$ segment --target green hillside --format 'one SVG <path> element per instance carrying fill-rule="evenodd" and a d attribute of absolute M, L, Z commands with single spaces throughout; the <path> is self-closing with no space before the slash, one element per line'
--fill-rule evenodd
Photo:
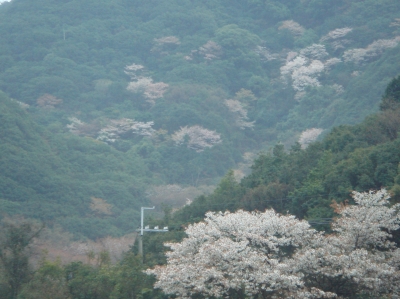
<path fill-rule="evenodd" d="M 315 226 L 321 229 L 329 229 L 329 224 L 335 215 L 332 203 L 353 203 L 351 196 L 353 191 L 363 192 L 367 190 L 378 190 L 384 188 L 391 192 L 391 204 L 398 203 L 400 199 L 400 141 L 398 137 L 400 126 L 400 75 L 389 84 L 384 94 L 381 104 L 381 111 L 366 118 L 362 123 L 355 125 L 344 125 L 336 127 L 320 141 L 312 144 L 303 149 L 299 143 L 294 144 L 289 150 L 285 150 L 283 145 L 276 145 L 271 151 L 263 153 L 255 160 L 251 173 L 239 183 L 234 180 L 233 172 L 228 173 L 222 180 L 213 194 L 197 198 L 191 205 L 186 206 L 175 214 L 176 228 L 182 223 L 200 221 L 207 211 L 235 211 L 239 209 L 262 211 L 271 208 L 281 213 L 290 213 L 301 219 L 307 219 Z"/>
<path fill-rule="evenodd" d="M 145 186 L 151 177 L 149 171 L 136 154 L 131 152 L 122 153 L 102 143 L 68 134 L 55 135 L 36 123 L 26 111 L 15 101 L 9 100 L 4 93 L 0 94 L 1 144 L 0 166 L 2 170 L 0 176 L 0 185 L 1 195 L 0 202 L 1 214 L 18 215 L 40 219 L 49 225 L 59 223 L 66 229 L 73 232 L 78 236 L 85 236 L 93 238 L 106 235 L 117 235 L 131 231 L 137 227 L 140 205 L 145 202 Z"/>

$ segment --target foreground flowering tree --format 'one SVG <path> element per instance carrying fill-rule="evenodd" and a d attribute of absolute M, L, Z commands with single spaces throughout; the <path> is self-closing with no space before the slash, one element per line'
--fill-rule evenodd
<path fill-rule="evenodd" d="M 179 298 L 191 298 L 196 294 L 215 297 L 244 295 L 249 296 L 260 294 L 265 298 L 296 296 L 296 298 L 315 298 L 330 297 L 334 294 L 325 293 L 313 288 L 309 292 L 305 289 L 301 277 L 291 269 L 291 257 L 296 248 L 307 246 L 318 232 L 310 228 L 308 222 L 298 220 L 293 216 L 284 216 L 269 210 L 262 212 L 248 212 L 240 210 L 235 213 L 207 213 L 205 221 L 189 226 L 186 231 L 188 237 L 180 243 L 166 244 L 173 250 L 167 254 L 169 264 L 146 271 L 147 273 L 156 275 L 158 280 L 155 286 L 162 289 L 166 294 L 174 294 Z"/>
<path fill-rule="evenodd" d="M 155 287 L 160 288 L 167 294 L 172 294 L 179 298 L 209 297 L 250 298 L 352 298 L 363 293 L 372 294 L 375 298 L 383 295 L 396 296 L 399 292 L 399 276 L 400 254 L 394 243 L 388 241 L 391 231 L 399 228 L 399 204 L 388 208 L 388 195 L 385 189 L 377 192 L 361 193 L 354 192 L 355 205 L 335 205 L 336 211 L 339 215 L 332 225 L 333 233 L 329 235 L 317 232 L 305 221 L 301 221 L 290 215 L 281 215 L 269 209 L 264 212 L 248 212 L 240 210 L 234 213 L 207 213 L 205 221 L 191 225 L 186 229 L 187 237 L 181 243 L 165 244 L 172 249 L 167 253 L 168 263 L 164 266 L 158 266 L 145 272 L 157 276 Z"/>
<path fill-rule="evenodd" d="M 340 216 L 332 224 L 333 234 L 323 237 L 319 236 L 313 240 L 312 245 L 305 249 L 298 251 L 294 258 L 297 262 L 292 266 L 295 270 L 303 273 L 306 285 L 317 287 L 326 291 L 334 292 L 342 298 L 351 298 L 359 294 L 368 294 L 376 298 L 383 295 L 398 296 L 400 291 L 399 276 L 399 252 L 394 243 L 389 241 L 392 236 L 390 232 L 399 229 L 400 217 L 399 213 L 400 203 L 389 208 L 389 196 L 385 189 L 376 192 L 352 193 L 356 205 L 334 204 L 335 210 Z"/>

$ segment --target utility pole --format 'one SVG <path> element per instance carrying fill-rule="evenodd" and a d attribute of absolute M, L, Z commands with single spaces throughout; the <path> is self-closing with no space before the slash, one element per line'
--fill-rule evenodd
<path fill-rule="evenodd" d="M 159 229 L 158 226 L 154 227 L 154 229 L 150 229 L 149 226 L 144 227 L 144 223 L 143 225 L 144 219 L 144 210 L 149 209 L 155 209 L 155 206 L 151 207 L 141 207 L 141 225 L 139 229 L 136 230 L 140 233 L 138 237 L 140 239 L 138 240 L 139 246 L 139 253 L 142 257 L 142 262 L 143 260 L 143 233 L 146 232 L 166 232 L 168 231 L 168 227 L 164 227 L 163 229 Z"/>

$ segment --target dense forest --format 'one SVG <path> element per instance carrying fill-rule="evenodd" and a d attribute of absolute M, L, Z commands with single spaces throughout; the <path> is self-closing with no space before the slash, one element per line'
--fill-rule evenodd
<path fill-rule="evenodd" d="M 393 294 L 398 286 L 398 271 L 392 273 L 397 260 L 400 220 L 398 216 L 400 189 L 400 146 L 397 134 L 400 128 L 400 75 L 388 85 L 380 105 L 381 111 L 368 117 L 359 125 L 344 125 L 335 128 L 319 142 L 312 143 L 304 150 L 298 142 L 287 152 L 282 145 L 276 145 L 271 151 L 261 155 L 254 163 L 251 174 L 238 183 L 230 170 L 211 195 L 198 197 L 190 204 L 172 213 L 171 207 L 165 207 L 163 219 L 148 219 L 147 224 L 169 226 L 169 232 L 158 234 L 144 234 L 144 256 L 138 255 L 137 243 L 116 263 L 111 263 L 110 252 L 87 252 L 87 263 L 73 262 L 62 264 L 60 259 L 51 262 L 43 251 L 34 271 L 29 260 L 35 259 L 35 241 L 43 232 L 44 224 L 3 219 L 0 237 L 0 261 L 3 266 L 0 278 L 0 288 L 4 298 L 170 298 L 154 287 L 155 277 L 144 274 L 143 270 L 166 263 L 164 242 L 181 241 L 187 232 L 192 239 L 196 226 L 200 226 L 200 236 L 206 232 L 203 219 L 206 213 L 208 227 L 215 220 L 220 231 L 231 236 L 241 231 L 233 230 L 232 222 L 217 221 L 220 218 L 234 217 L 243 226 L 243 233 L 248 229 L 250 234 L 247 238 L 260 238 L 253 232 L 272 220 L 273 227 L 286 228 L 293 238 L 304 241 L 308 231 L 319 239 L 317 231 L 310 230 L 309 225 L 328 233 L 341 227 L 342 236 L 328 235 L 328 243 L 319 248 L 325 260 L 319 276 L 328 278 L 329 284 L 314 279 L 312 267 L 306 269 L 306 284 L 297 283 L 291 287 L 280 286 L 272 294 L 282 291 L 286 296 L 295 294 L 296 298 L 334 298 L 331 292 L 335 292 L 342 298 L 370 298 L 368 294 Z M 177 255 L 169 255 L 169 260 L 176 258 L 170 273 L 154 269 L 146 272 L 162 277 L 156 286 L 168 292 L 175 292 L 181 297 L 185 291 L 202 298 L 202 292 L 190 283 L 191 272 L 187 279 L 177 278 L 186 286 L 186 290 L 167 280 L 186 275 L 192 261 L 201 260 L 200 252 L 193 252 L 190 246 L 208 241 L 217 235 L 212 228 L 209 237 L 175 246 L 173 250 L 183 251 Z M 259 298 L 258 293 L 268 299 L 268 292 L 253 290 L 251 296 L 243 291 L 244 284 L 227 288 L 230 298 Z M 369 249 L 370 253 L 365 257 L 353 255 L 355 241 L 346 234 L 346 227 L 350 232 L 363 234 L 364 245 L 355 251 Z M 315 244 L 310 248 L 304 247 L 305 253 L 312 255 L 302 262 L 302 253 L 293 255 L 300 272 L 304 272 L 317 248 Z M 212 265 L 220 264 L 213 259 L 223 245 L 214 240 L 209 248 L 216 252 L 205 252 L 205 258 L 210 259 Z M 369 278 L 377 274 L 373 271 L 378 271 L 380 280 L 387 278 L 388 286 L 371 287 Z M 383 187 L 388 190 L 368 194 L 377 202 L 372 206 L 367 193 L 355 193 L 351 190 L 362 190 L 379 189 Z M 281 247 L 280 254 L 284 257 L 294 250 L 279 244 L 277 237 L 273 237 L 267 244 L 275 242 Z M 332 274 L 327 265 L 333 265 L 349 272 L 346 276 Z M 267 215 L 259 224 L 256 219 L 249 219 L 246 210 L 253 211 L 252 218 L 264 210 Z M 304 292 L 303 288 L 315 285 L 329 292 L 310 293 Z M 393 264 L 383 264 L 382 252 L 386 254 L 393 252 L 394 257 Z M 207 279 L 203 282 L 210 287 L 207 292 L 214 292 L 220 283 Z M 339 253 L 330 252 L 331 240 L 338 237 Z M 295 227 L 304 227 L 301 218 L 308 220 L 306 230 L 300 233 Z M 364 197 L 366 208 L 352 209 L 354 204 L 361 204 Z M 340 260 L 346 250 L 350 253 L 351 259 Z M 229 265 L 222 265 L 222 269 L 231 266 L 235 267 L 235 257 Z M 206 211 L 238 211 L 214 214 Z M 239 252 L 248 256 L 239 243 Z M 189 254 L 190 259 L 181 259 L 182 254 Z M 296 221 L 288 226 L 284 225 L 285 221 Z M 372 264 L 371 269 L 364 269 L 366 264 Z M 254 270 L 260 263 L 249 267 Z M 236 248 L 233 242 L 228 248 Z M 49 297 L 43 297 L 44 289 Z M 195 226 L 187 225 L 198 221 Z M 389 204 L 394 208 L 383 207 Z M 388 239 L 382 243 L 378 240 Z"/>

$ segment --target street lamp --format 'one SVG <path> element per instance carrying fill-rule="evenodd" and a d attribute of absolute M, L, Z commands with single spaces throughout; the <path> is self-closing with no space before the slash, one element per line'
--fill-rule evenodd
<path fill-rule="evenodd" d="M 147 210 L 155 209 L 155 206 L 151 207 L 141 207 L 141 225 L 139 229 L 136 230 L 141 233 L 140 234 L 138 237 L 139 241 L 139 253 L 142 257 L 143 260 L 143 248 L 142 237 L 144 232 L 166 232 L 168 231 L 168 227 L 164 227 L 163 229 L 159 229 L 158 226 L 154 227 L 154 229 L 150 229 L 149 226 L 144 227 L 143 220 L 144 222 L 144 210 L 149 209 Z"/>

